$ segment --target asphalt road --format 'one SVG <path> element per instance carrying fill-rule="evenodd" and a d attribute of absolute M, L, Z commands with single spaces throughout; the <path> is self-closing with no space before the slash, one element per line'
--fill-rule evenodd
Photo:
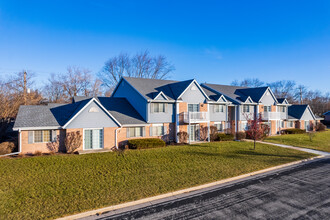
<path fill-rule="evenodd" d="M 218 187 L 214 187 L 205 191 L 174 199 L 155 202 L 153 205 L 147 204 L 109 212 L 98 216 L 91 216 L 86 219 L 330 219 L 330 158 L 326 158 L 310 163 L 293 167 L 261 176 L 249 178 L 245 180 Z"/>

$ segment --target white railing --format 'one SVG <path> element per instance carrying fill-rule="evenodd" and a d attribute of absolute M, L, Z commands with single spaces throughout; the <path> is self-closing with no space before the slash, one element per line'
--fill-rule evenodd
<path fill-rule="evenodd" d="M 184 123 L 195 123 L 208 122 L 209 120 L 209 113 L 207 112 L 185 112 L 183 113 L 184 117 Z"/>
<path fill-rule="evenodd" d="M 262 112 L 261 115 L 262 115 L 262 119 L 265 120 L 277 120 L 281 119 L 281 112 Z"/>

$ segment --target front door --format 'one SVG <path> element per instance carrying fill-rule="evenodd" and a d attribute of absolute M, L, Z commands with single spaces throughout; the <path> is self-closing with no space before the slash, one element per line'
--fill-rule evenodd
<path fill-rule="evenodd" d="M 199 140 L 199 125 L 190 125 L 189 130 L 189 134 L 190 142 L 195 142 Z"/>

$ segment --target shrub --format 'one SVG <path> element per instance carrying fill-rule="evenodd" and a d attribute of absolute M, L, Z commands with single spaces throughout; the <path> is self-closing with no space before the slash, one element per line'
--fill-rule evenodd
<path fill-rule="evenodd" d="M 302 129 L 294 128 L 290 129 L 287 129 L 283 130 L 283 133 L 286 134 L 301 134 L 306 133 L 306 131 Z"/>
<path fill-rule="evenodd" d="M 189 137 L 188 133 L 184 131 L 181 131 L 177 133 L 178 139 L 179 139 L 179 143 L 187 143 L 188 141 L 188 137 Z"/>
<path fill-rule="evenodd" d="M 317 123 L 315 127 L 316 131 L 325 131 L 326 130 L 326 126 L 325 125 L 321 123 Z"/>
<path fill-rule="evenodd" d="M 236 133 L 236 138 L 237 140 L 241 140 L 246 138 L 246 133 L 242 131 Z"/>
<path fill-rule="evenodd" d="M 156 138 L 147 138 L 143 139 L 134 139 L 128 140 L 128 145 L 129 149 L 145 149 L 159 147 L 163 147 L 165 146 L 165 142 L 163 140 Z"/>
<path fill-rule="evenodd" d="M 74 153 L 75 150 L 79 148 L 82 144 L 82 136 L 79 131 L 75 131 L 77 132 L 68 132 L 66 135 L 64 143 L 65 143 L 65 146 L 67 153 Z"/>
<path fill-rule="evenodd" d="M 210 141 L 215 141 L 219 138 L 218 137 L 217 127 L 213 126 L 210 126 Z"/>
<path fill-rule="evenodd" d="M 235 135 L 231 134 L 218 133 L 218 140 L 223 141 L 233 141 L 234 140 L 234 136 Z"/>
<path fill-rule="evenodd" d="M 34 156 L 42 156 L 42 152 L 40 151 L 35 151 L 34 154 Z"/>
<path fill-rule="evenodd" d="M 15 148 L 15 144 L 12 142 L 3 142 L 1 143 L 0 144 L 0 155 L 2 155 L 12 153 L 13 149 Z"/>

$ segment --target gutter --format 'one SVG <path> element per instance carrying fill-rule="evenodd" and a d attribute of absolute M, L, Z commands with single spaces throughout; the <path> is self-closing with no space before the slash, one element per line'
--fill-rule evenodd
<path fill-rule="evenodd" d="M 118 136 L 117 138 L 118 132 L 122 127 L 118 127 L 120 128 L 115 129 L 115 146 L 117 150 L 118 148 L 118 142 L 117 144 Z"/>

